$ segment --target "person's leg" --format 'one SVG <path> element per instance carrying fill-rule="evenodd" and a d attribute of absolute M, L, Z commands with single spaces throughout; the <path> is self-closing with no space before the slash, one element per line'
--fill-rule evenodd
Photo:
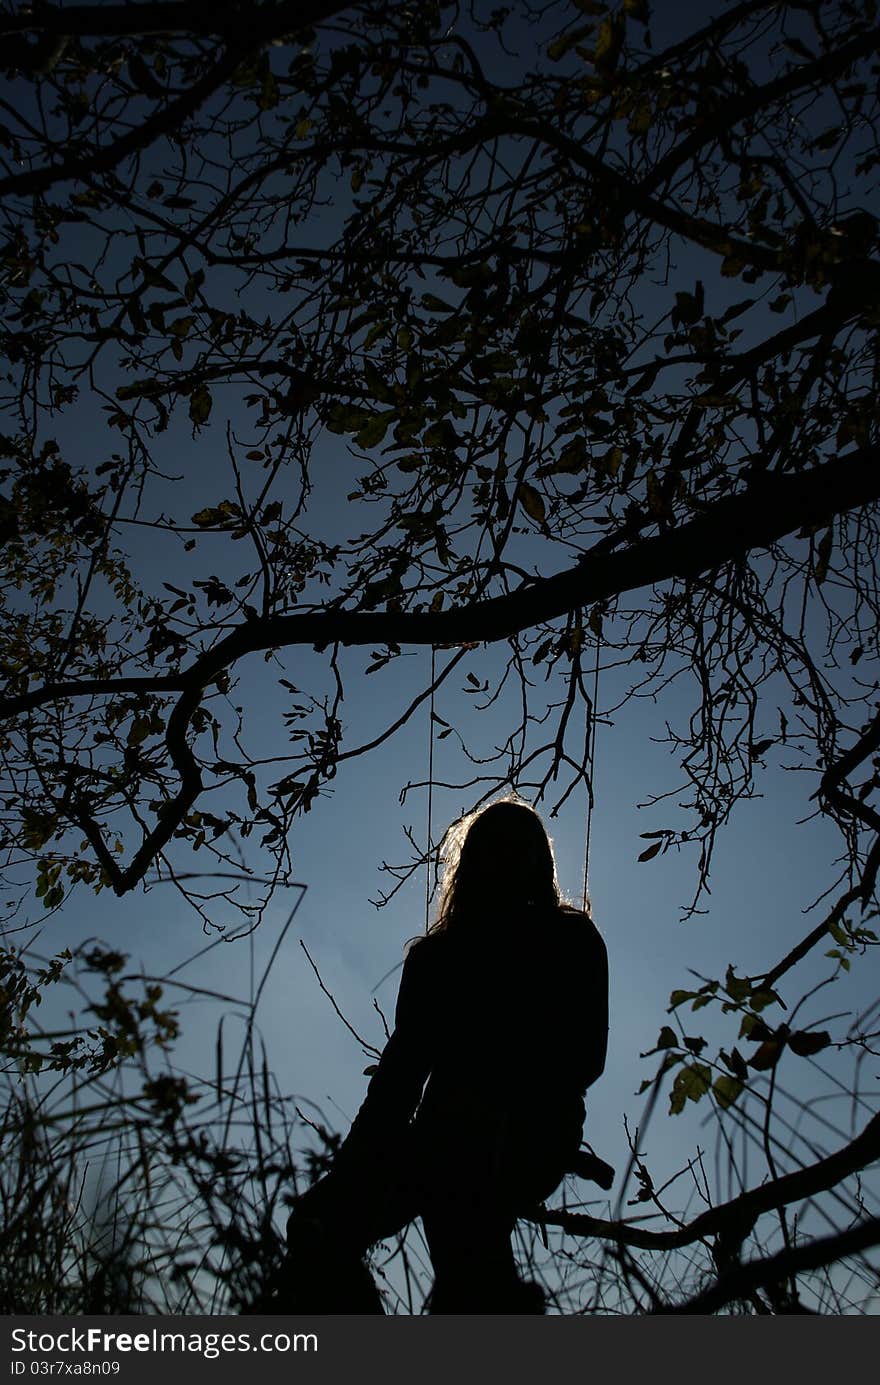
<path fill-rule="evenodd" d="M 369 1314 L 384 1313 L 381 1297 L 363 1258 L 370 1246 L 398 1232 L 418 1214 L 418 1205 L 403 1158 L 374 1163 L 363 1163 L 344 1172 L 334 1170 L 297 1199 L 287 1225 L 288 1255 L 282 1274 L 282 1295 L 288 1305 L 283 1311 L 296 1312 Z"/>
<path fill-rule="evenodd" d="M 287 1255 L 278 1280 L 278 1310 L 289 1313 L 315 1313 L 384 1314 L 381 1297 L 363 1256 L 366 1246 L 360 1247 L 346 1237 L 338 1234 L 335 1222 L 312 1217 L 295 1208 L 287 1224 Z"/>
<path fill-rule="evenodd" d="M 433 1199 L 430 1206 L 423 1211 L 422 1218 L 435 1276 L 434 1284 L 429 1300 L 429 1313 L 434 1314 L 532 1314 L 545 1312 L 544 1296 L 539 1287 L 522 1280 L 518 1273 L 511 1242 L 515 1221 L 506 1211 L 466 1199 L 453 1203 Z"/>

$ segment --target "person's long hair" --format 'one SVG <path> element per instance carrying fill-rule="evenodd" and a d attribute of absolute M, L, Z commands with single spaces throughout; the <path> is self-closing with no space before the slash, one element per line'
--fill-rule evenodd
<path fill-rule="evenodd" d="M 552 846 L 538 812 L 519 799 L 509 798 L 498 801 L 459 820 L 447 832 L 443 845 L 444 870 L 436 920 L 429 929 L 429 933 L 479 928 L 491 921 L 556 909 L 561 905 Z"/>

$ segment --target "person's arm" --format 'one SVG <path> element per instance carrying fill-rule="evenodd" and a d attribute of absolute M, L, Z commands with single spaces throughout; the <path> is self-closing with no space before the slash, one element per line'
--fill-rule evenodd
<path fill-rule="evenodd" d="M 434 1019 L 431 946 L 419 942 L 407 955 L 403 967 L 395 1012 L 394 1027 L 368 1085 L 366 1096 L 334 1161 L 335 1166 L 368 1153 L 403 1131 L 412 1118 L 431 1068 Z"/>
<path fill-rule="evenodd" d="M 584 1091 L 599 1078 L 604 1070 L 607 1052 L 609 1017 L 609 983 L 607 950 L 603 939 L 593 924 L 589 921 L 588 978 L 586 1005 L 587 1030 L 583 1052 L 583 1065 L 581 1073 Z"/>

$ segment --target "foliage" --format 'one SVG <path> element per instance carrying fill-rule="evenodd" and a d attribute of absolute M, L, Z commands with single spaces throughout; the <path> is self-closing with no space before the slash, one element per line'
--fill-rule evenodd
<path fill-rule="evenodd" d="M 728 974 L 670 1002 L 740 1020 L 711 1059 L 707 1037 L 664 1028 L 659 1043 L 673 1113 L 704 1100 L 733 1121 L 755 1097 L 771 1106 L 780 1055 L 811 1058 L 827 1045 L 874 1056 L 872 1021 L 832 1034 L 778 1019 L 779 987 L 817 947 L 844 969 L 869 949 L 880 853 L 876 563 L 878 254 L 877 17 L 875 1 L 716 5 L 698 28 L 675 34 L 676 5 L 579 0 L 557 5 L 270 3 L 217 9 L 189 3 L 34 9 L 9 2 L 0 15 L 9 92 L 0 133 L 3 325 L 2 544 L 2 847 L 12 909 L 60 908 L 72 887 L 126 892 L 170 876 L 208 917 L 183 863 L 225 867 L 240 838 L 269 886 L 255 906 L 225 891 L 255 924 L 276 884 L 291 880 L 290 829 L 347 761 L 389 738 L 431 694 L 427 687 L 365 745 L 346 743 L 343 691 L 369 674 L 395 695 L 395 661 L 414 646 L 438 651 L 437 686 L 483 644 L 504 644 L 510 657 L 497 678 L 466 677 L 488 706 L 515 685 L 522 706 L 502 746 L 462 746 L 482 796 L 510 784 L 555 808 L 589 778 L 587 646 L 630 677 L 629 697 L 690 679 L 693 716 L 667 729 L 685 797 L 640 855 L 644 867 L 670 848 L 696 849 L 695 911 L 704 896 L 716 835 L 770 764 L 813 775 L 817 808 L 841 830 L 842 866 L 823 919 L 762 976 Z M 70 1052 L 84 1071 L 130 1053 L 139 1024 L 172 1036 L 157 996 L 125 1000 L 110 971 L 95 1036 L 115 1049 Z M 236 680 L 259 653 L 290 740 L 285 756 L 248 751 L 248 706 Z M 9 953 L 10 1015 L 32 1005 L 26 977 Z M 547 675 L 550 704 L 534 695 L 535 675 Z"/>
<path fill-rule="evenodd" d="M 16 1045 L 3 1041 L 0 1189 L 4 1234 L 0 1303 L 5 1314 L 176 1313 L 238 1311 L 256 1297 L 281 1252 L 275 1210 L 297 1185 L 291 1142 L 297 1117 L 262 1066 L 253 1031 L 254 1005 L 243 1004 L 241 1012 L 251 1021 L 237 1067 L 211 1081 L 183 1078 L 170 1063 L 172 1016 L 163 1014 L 158 1034 L 151 1034 L 157 988 L 150 979 L 127 974 L 128 985 L 139 983 L 145 1000 L 123 1002 L 118 979 L 110 987 L 124 1013 L 126 1043 L 108 1056 L 106 1041 L 86 1056 L 81 1030 L 70 1045 L 55 1044 L 42 1066 L 30 1056 L 50 1039 L 31 1014 L 27 1029 L 31 1045 L 23 1063 Z M 102 1015 L 106 1001 L 90 1001 L 88 983 L 102 971 L 118 976 L 129 959 L 100 947 L 44 967 L 28 954 L 14 956 L 15 975 L 27 986 L 30 1002 L 57 1009 L 57 987 L 75 985 L 86 1009 Z M 183 1004 L 202 991 L 181 986 Z"/>

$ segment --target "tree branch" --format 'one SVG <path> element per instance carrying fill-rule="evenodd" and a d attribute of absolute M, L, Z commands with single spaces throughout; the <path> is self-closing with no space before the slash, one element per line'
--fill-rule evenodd
<path fill-rule="evenodd" d="M 187 3 L 183 0 L 157 0 L 153 3 L 110 5 L 42 6 L 32 11 L 0 16 L 0 35 L 34 32 L 53 36 L 100 37 L 120 37 L 164 33 L 179 33 L 225 37 L 245 34 L 249 41 L 264 40 L 323 22 L 344 9 L 357 7 L 349 0 L 289 0 L 284 4 L 252 5 Z"/>
<path fill-rule="evenodd" d="M 880 1115 L 875 1115 L 857 1137 L 843 1148 L 811 1165 L 775 1179 L 704 1212 L 693 1221 L 670 1231 L 652 1232 L 630 1224 L 599 1219 L 582 1214 L 550 1209 L 534 1219 L 579 1236 L 597 1238 L 640 1249 L 663 1251 L 678 1249 L 710 1237 L 722 1236 L 742 1242 L 749 1233 L 760 1215 L 814 1196 L 838 1184 L 845 1178 L 880 1159 Z"/>
<path fill-rule="evenodd" d="M 708 1315 L 716 1312 L 730 1302 L 748 1297 L 751 1292 L 765 1284 L 784 1281 L 800 1273 L 821 1268 L 843 1258 L 880 1244 L 880 1218 L 874 1216 L 843 1232 L 783 1250 L 774 1256 L 733 1267 L 710 1286 L 683 1304 L 652 1309 L 652 1314 L 681 1314 Z"/>
<path fill-rule="evenodd" d="M 761 475 L 743 493 L 714 502 L 706 513 L 617 553 L 585 554 L 575 566 L 509 593 L 456 609 L 437 612 L 382 612 L 335 609 L 249 620 L 206 651 L 173 681 L 178 688 L 206 687 L 226 668 L 246 654 L 307 643 L 322 649 L 332 643 L 356 646 L 373 643 L 447 646 L 498 641 L 581 607 L 677 577 L 693 577 L 768 546 L 803 527 L 825 526 L 837 515 L 880 499 L 880 448 L 868 447 L 793 476 Z M 146 691 L 168 689 L 169 679 L 83 680 L 55 683 L 0 701 L 0 718 L 6 718 L 62 697 L 116 693 L 118 689 Z"/>
<path fill-rule="evenodd" d="M 774 102 L 807 88 L 816 81 L 827 85 L 860 58 L 869 57 L 880 47 L 880 28 L 874 27 L 833 51 L 823 54 L 813 62 L 799 65 L 775 80 L 755 88 L 738 99 L 725 99 L 715 120 L 706 121 L 671 150 L 639 185 L 639 192 L 648 193 L 658 188 L 683 164 L 716 138 L 719 133 L 754 115 Z"/>
<path fill-rule="evenodd" d="M 150 118 L 135 126 L 126 134 L 104 149 L 94 148 L 87 153 L 51 166 L 33 169 L 0 180 L 0 196 L 13 195 L 28 196 L 43 192 L 57 183 L 80 178 L 90 178 L 113 169 L 126 157 L 145 148 L 162 135 L 175 128 L 202 105 L 235 71 L 256 48 L 251 46 L 231 46 L 201 78 L 174 100 L 156 110 Z"/>

